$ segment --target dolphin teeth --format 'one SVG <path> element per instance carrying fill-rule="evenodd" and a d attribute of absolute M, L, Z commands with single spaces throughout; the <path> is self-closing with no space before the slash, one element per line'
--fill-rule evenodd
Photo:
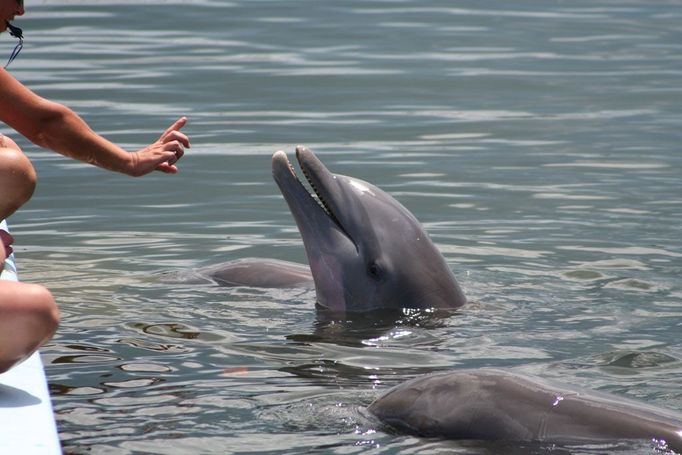
<path fill-rule="evenodd" d="M 311 195 L 318 203 L 332 220 L 338 225 L 341 226 L 341 224 L 338 219 L 334 214 L 330 207 L 320 193 L 317 188 L 306 169 L 302 167 L 301 168 L 306 179 L 312 189 L 314 194 Z"/>
<path fill-rule="evenodd" d="M 295 169 L 291 162 L 287 159 L 287 161 L 286 161 L 290 171 L 291 171 L 294 176 L 297 176 L 296 170 Z"/>

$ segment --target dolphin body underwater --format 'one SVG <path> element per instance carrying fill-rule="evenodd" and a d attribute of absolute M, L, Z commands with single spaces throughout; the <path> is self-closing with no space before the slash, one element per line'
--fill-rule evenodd
<path fill-rule="evenodd" d="M 310 266 L 271 259 L 247 258 L 203 268 L 195 271 L 194 282 L 211 281 L 223 286 L 276 287 L 315 287 L 318 308 L 338 314 L 384 309 L 454 309 L 466 304 L 466 299 L 445 260 L 415 217 L 395 199 L 377 187 L 359 179 L 331 173 L 311 151 L 297 146 L 296 155 L 301 168 L 315 195 L 311 194 L 301 182 L 284 152 L 276 152 L 272 159 L 272 173 L 293 215 L 302 237 Z M 371 404 L 367 409 L 383 423 L 401 432 L 430 437 L 528 442 L 533 441 L 561 444 L 599 442 L 627 439 L 653 440 L 659 446 L 682 452 L 682 415 L 612 395 L 578 389 L 507 371 L 480 369 L 425 375 L 396 386 Z"/>

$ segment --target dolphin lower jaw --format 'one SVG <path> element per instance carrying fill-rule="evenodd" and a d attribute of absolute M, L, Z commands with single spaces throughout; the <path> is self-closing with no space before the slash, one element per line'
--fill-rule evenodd
<path fill-rule="evenodd" d="M 342 267 L 339 263 L 342 256 L 355 261 L 357 257 L 357 245 L 343 227 L 337 218 L 325 203 L 319 187 L 311 183 L 315 195 L 311 194 L 298 177 L 295 170 L 284 152 L 277 152 L 273 157 L 273 176 L 293 216 L 303 240 L 310 268 L 314 271 L 313 276 L 319 305 L 329 310 L 342 312 L 346 310 L 343 286 Z M 302 166 L 303 173 L 309 175 L 312 171 Z"/>
<path fill-rule="evenodd" d="M 346 273 L 349 264 L 358 263 L 359 259 L 354 246 L 343 233 L 337 232 L 331 239 L 327 239 L 320 244 L 317 238 L 312 240 L 304 235 L 304 243 L 310 268 L 314 271 L 313 278 L 315 285 L 318 305 L 328 310 L 341 313 L 351 310 L 353 300 L 349 298 L 349 292 Z"/>
<path fill-rule="evenodd" d="M 301 222 L 304 218 L 328 219 L 354 246 L 357 251 L 357 244 L 349 233 L 344 227 L 336 213 L 327 202 L 328 198 L 324 194 L 331 195 L 332 191 L 322 187 L 319 183 L 322 179 L 315 175 L 316 171 L 307 166 L 301 157 L 300 150 L 308 150 L 299 146 L 296 150 L 302 171 L 313 192 L 311 193 L 300 180 L 295 169 L 284 152 L 278 150 L 273 157 L 273 176 L 296 219 L 298 226 L 302 229 Z M 333 179 L 333 175 L 324 168 L 328 178 Z"/>
<path fill-rule="evenodd" d="M 322 280 L 315 276 L 315 288 L 317 299 L 316 303 L 319 307 L 336 314 L 342 314 L 346 313 L 348 309 L 345 301 L 343 297 L 344 295 L 343 289 L 341 289 L 342 284 L 341 280 L 336 281 L 332 275 L 326 279 Z"/>

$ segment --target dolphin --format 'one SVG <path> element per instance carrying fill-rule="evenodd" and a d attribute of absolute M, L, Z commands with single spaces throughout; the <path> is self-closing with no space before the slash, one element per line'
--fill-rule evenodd
<path fill-rule="evenodd" d="M 284 152 L 278 151 L 272 156 L 272 174 L 293 216 L 303 240 L 309 266 L 282 261 L 262 259 L 243 259 L 201 269 L 194 276 L 200 280 L 204 277 L 223 286 L 279 287 L 314 287 L 318 306 L 334 314 L 390 309 L 453 309 L 464 305 L 466 299 L 446 261 L 414 215 L 390 195 L 373 185 L 357 178 L 334 174 L 306 147 L 298 146 L 296 156 L 304 176 L 312 189 L 312 194 L 300 180 Z"/>
<path fill-rule="evenodd" d="M 313 277 L 308 267 L 302 264 L 267 258 L 243 258 L 208 266 L 189 273 L 175 274 L 165 279 L 174 283 L 193 284 L 211 283 L 226 287 L 233 287 L 244 286 L 260 288 L 310 288 L 314 286 Z"/>
<path fill-rule="evenodd" d="M 583 390 L 569 385 L 547 381 L 514 372 L 490 369 L 478 369 L 432 374 L 418 377 L 396 386 L 374 401 L 368 408 L 369 412 L 394 429 L 414 435 L 455 439 L 493 440 L 527 442 L 533 441 L 557 444 L 578 444 L 630 439 L 639 439 L 653 442 L 657 447 L 682 452 L 682 414 L 609 394 Z"/>

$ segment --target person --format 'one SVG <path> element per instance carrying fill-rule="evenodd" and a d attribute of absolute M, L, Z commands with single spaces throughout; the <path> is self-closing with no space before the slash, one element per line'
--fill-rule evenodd
<path fill-rule="evenodd" d="M 105 169 L 136 177 L 156 171 L 172 174 L 179 172 L 176 164 L 190 145 L 189 137 L 179 130 L 187 124 L 187 117 L 182 117 L 169 126 L 155 142 L 137 151 L 128 152 L 93 131 L 81 117 L 64 105 L 42 98 L 13 77 L 6 69 L 0 67 L 0 120 L 33 143 L 68 157 L 86 162 Z M 26 358 L 54 334 L 58 321 L 58 312 L 53 296 L 46 288 L 37 285 L 0 280 L 0 372 L 5 371 Z M 36 173 L 29 159 L 11 138 L 0 134 L 0 220 L 6 219 L 23 206 L 32 196 L 37 182 Z M 25 13 L 23 0 L 0 0 L 0 34 L 12 29 L 11 21 Z M 3 230 L 1 255 L 2 263 L 11 250 L 12 237 Z"/>
<path fill-rule="evenodd" d="M 54 335 L 59 321 L 59 315 L 56 303 L 50 291 L 40 285 L 4 280 L 0 280 L 0 373 L 4 372 L 27 358 Z M 0 244 L 0 271 L 3 270 L 7 252 L 4 242 L 11 241 L 11 237 L 3 230 L 3 240 Z"/>

